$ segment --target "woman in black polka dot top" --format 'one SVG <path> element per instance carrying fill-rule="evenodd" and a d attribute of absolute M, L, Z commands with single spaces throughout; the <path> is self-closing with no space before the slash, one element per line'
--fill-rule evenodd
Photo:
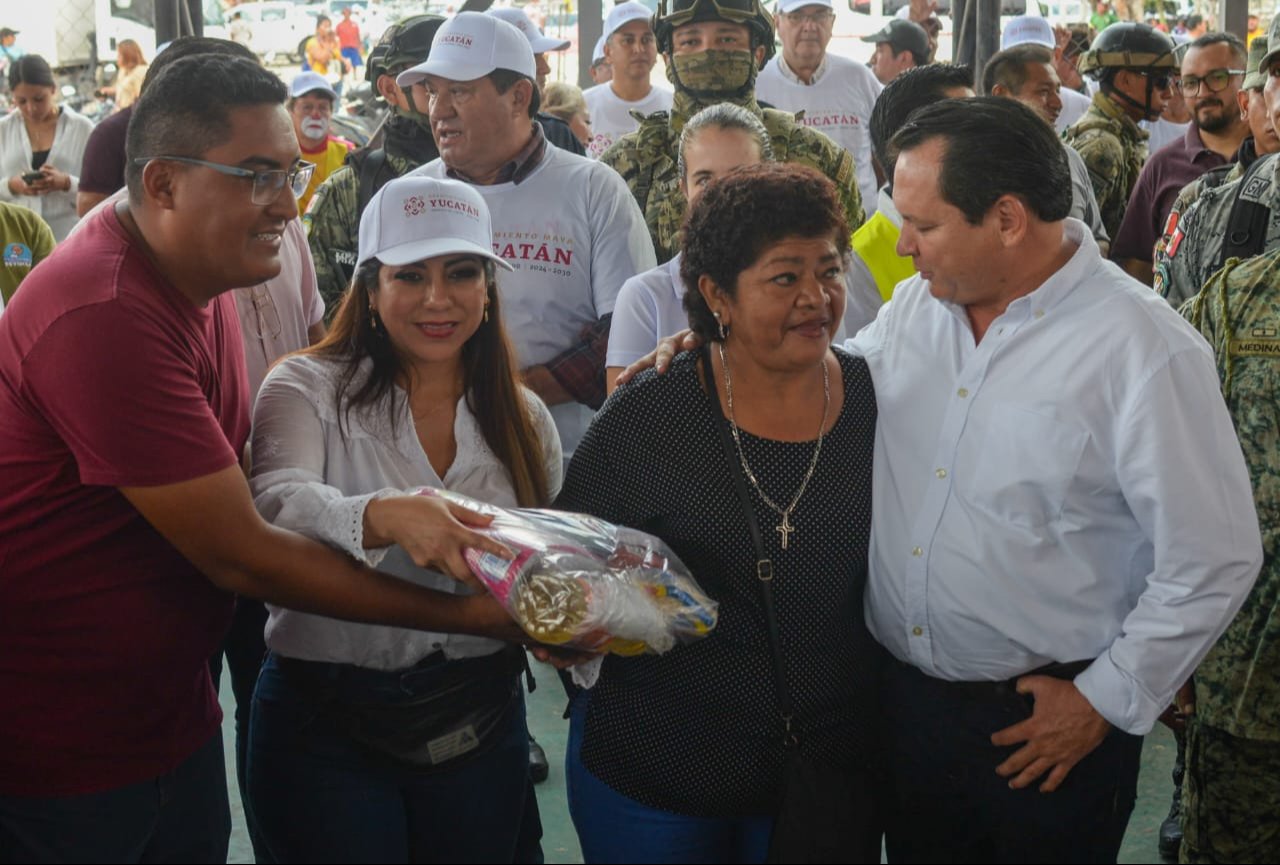
<path fill-rule="evenodd" d="M 731 472 L 744 469 L 755 515 L 776 576 L 772 580 L 786 677 L 796 709 L 793 727 L 805 754 L 856 773 L 869 770 L 876 754 L 878 649 L 865 627 L 862 610 L 870 521 L 871 472 L 876 409 L 872 383 L 864 361 L 828 347 L 844 309 L 843 260 L 850 236 L 830 181 L 798 166 L 766 164 L 737 170 L 702 191 L 688 216 L 681 269 L 691 327 L 708 343 L 702 351 L 680 355 L 666 374 L 645 373 L 610 397 L 576 451 L 557 505 L 647 531 L 665 539 L 720 605 L 719 625 L 707 638 L 661 656 L 607 657 L 596 685 L 573 701 L 567 774 L 570 807 L 587 861 L 763 862 L 779 800 L 785 752 L 767 629 L 755 567 L 756 554 Z M 728 422 L 734 431 L 732 452 L 727 454 L 716 424 Z M 714 409 L 718 397 L 725 420 Z"/>

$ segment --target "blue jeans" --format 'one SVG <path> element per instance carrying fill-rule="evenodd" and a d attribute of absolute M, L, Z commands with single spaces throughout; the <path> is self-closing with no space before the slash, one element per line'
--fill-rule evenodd
<path fill-rule="evenodd" d="M 585 863 L 719 863 L 724 862 L 757 863 L 765 861 L 774 821 L 772 817 L 754 816 L 719 818 L 689 816 L 650 807 L 621 794 L 589 772 L 582 762 L 581 753 L 586 714 L 590 693 L 583 691 L 573 699 L 570 716 L 570 732 L 566 756 L 566 783 L 569 808 L 580 842 Z"/>
<path fill-rule="evenodd" d="M 227 855 L 230 821 L 221 731 L 171 772 L 146 781 L 103 792 L 68 797 L 38 798 L 0 796 L 0 862 L 225 863 Z"/>
<path fill-rule="evenodd" d="M 457 768 L 426 772 L 389 766 L 373 759 L 314 704 L 305 685 L 270 655 L 259 677 L 252 708 L 247 780 L 260 835 L 276 862 L 294 862 L 505 862 L 540 857 L 540 846 L 530 853 L 520 842 L 530 836 L 525 820 L 538 818 L 528 771 L 528 742 L 523 699 L 487 752 L 464 760 Z M 340 699 L 371 701 L 429 693 L 434 688 L 431 669 L 406 674 L 342 667 Z"/>

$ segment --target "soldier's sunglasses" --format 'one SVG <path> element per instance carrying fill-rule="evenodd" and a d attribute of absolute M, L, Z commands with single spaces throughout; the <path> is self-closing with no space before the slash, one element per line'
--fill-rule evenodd
<path fill-rule="evenodd" d="M 1246 74 L 1246 69 L 1237 69 L 1219 68 L 1211 71 L 1204 76 L 1184 75 L 1180 78 L 1179 87 L 1184 95 L 1193 96 L 1198 92 L 1202 83 L 1213 93 L 1220 92 L 1228 86 L 1233 76 Z"/>

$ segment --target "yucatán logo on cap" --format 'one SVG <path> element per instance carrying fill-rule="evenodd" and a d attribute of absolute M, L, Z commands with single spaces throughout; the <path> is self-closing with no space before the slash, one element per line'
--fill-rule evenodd
<path fill-rule="evenodd" d="M 450 44 L 457 45 L 464 48 L 470 48 L 473 43 L 473 37 L 464 33 L 448 33 L 440 36 L 439 41 L 442 44 Z"/>
<path fill-rule="evenodd" d="M 421 214 L 425 209 L 426 205 L 424 199 L 420 196 L 411 196 L 404 200 L 404 211 L 407 216 L 415 216 Z"/>

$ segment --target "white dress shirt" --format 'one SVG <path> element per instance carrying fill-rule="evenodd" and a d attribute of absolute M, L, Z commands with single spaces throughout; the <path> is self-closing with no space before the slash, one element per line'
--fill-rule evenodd
<path fill-rule="evenodd" d="M 1012 302 L 976 346 L 964 307 L 936 299 L 919 275 L 900 284 L 877 318 L 848 344 L 867 359 L 876 387 L 879 410 L 873 485 L 873 522 L 866 613 L 870 630 L 893 655 L 934 677 L 950 680 L 1004 680 L 1053 662 L 1097 659 L 1074 682 L 1102 717 L 1129 733 L 1145 734 L 1239 608 L 1258 574 L 1262 553 L 1249 479 L 1207 344 L 1172 308 L 1101 255 L 1083 223 L 1068 219 L 1065 233 L 1078 248 L 1068 263 L 1034 291 Z"/>
<path fill-rule="evenodd" d="M 458 452 L 442 480 L 433 469 L 418 440 L 403 390 L 394 386 L 385 400 L 352 413 L 341 432 L 335 403 L 337 364 L 312 356 L 292 356 L 278 363 L 264 381 L 254 412 L 252 489 L 259 512 L 270 522 L 337 547 L 360 562 L 407 581 L 451 594 L 467 594 L 472 590 L 448 576 L 416 566 L 401 547 L 363 548 L 363 511 L 370 500 L 424 487 L 448 489 L 494 505 L 512 507 L 517 505 L 509 474 L 490 450 L 464 398 L 458 402 L 454 430 Z M 349 622 L 268 605 L 270 618 L 265 631 L 268 648 L 287 657 L 388 670 L 406 669 L 437 649 L 452 659 L 492 654 L 503 646 L 501 642 L 476 636 L 430 632 Z M 550 494 L 553 499 L 562 481 L 562 453 L 552 417 L 540 399 L 526 390 L 543 446 Z M 389 410 L 394 403 L 403 422 L 391 425 Z"/>

